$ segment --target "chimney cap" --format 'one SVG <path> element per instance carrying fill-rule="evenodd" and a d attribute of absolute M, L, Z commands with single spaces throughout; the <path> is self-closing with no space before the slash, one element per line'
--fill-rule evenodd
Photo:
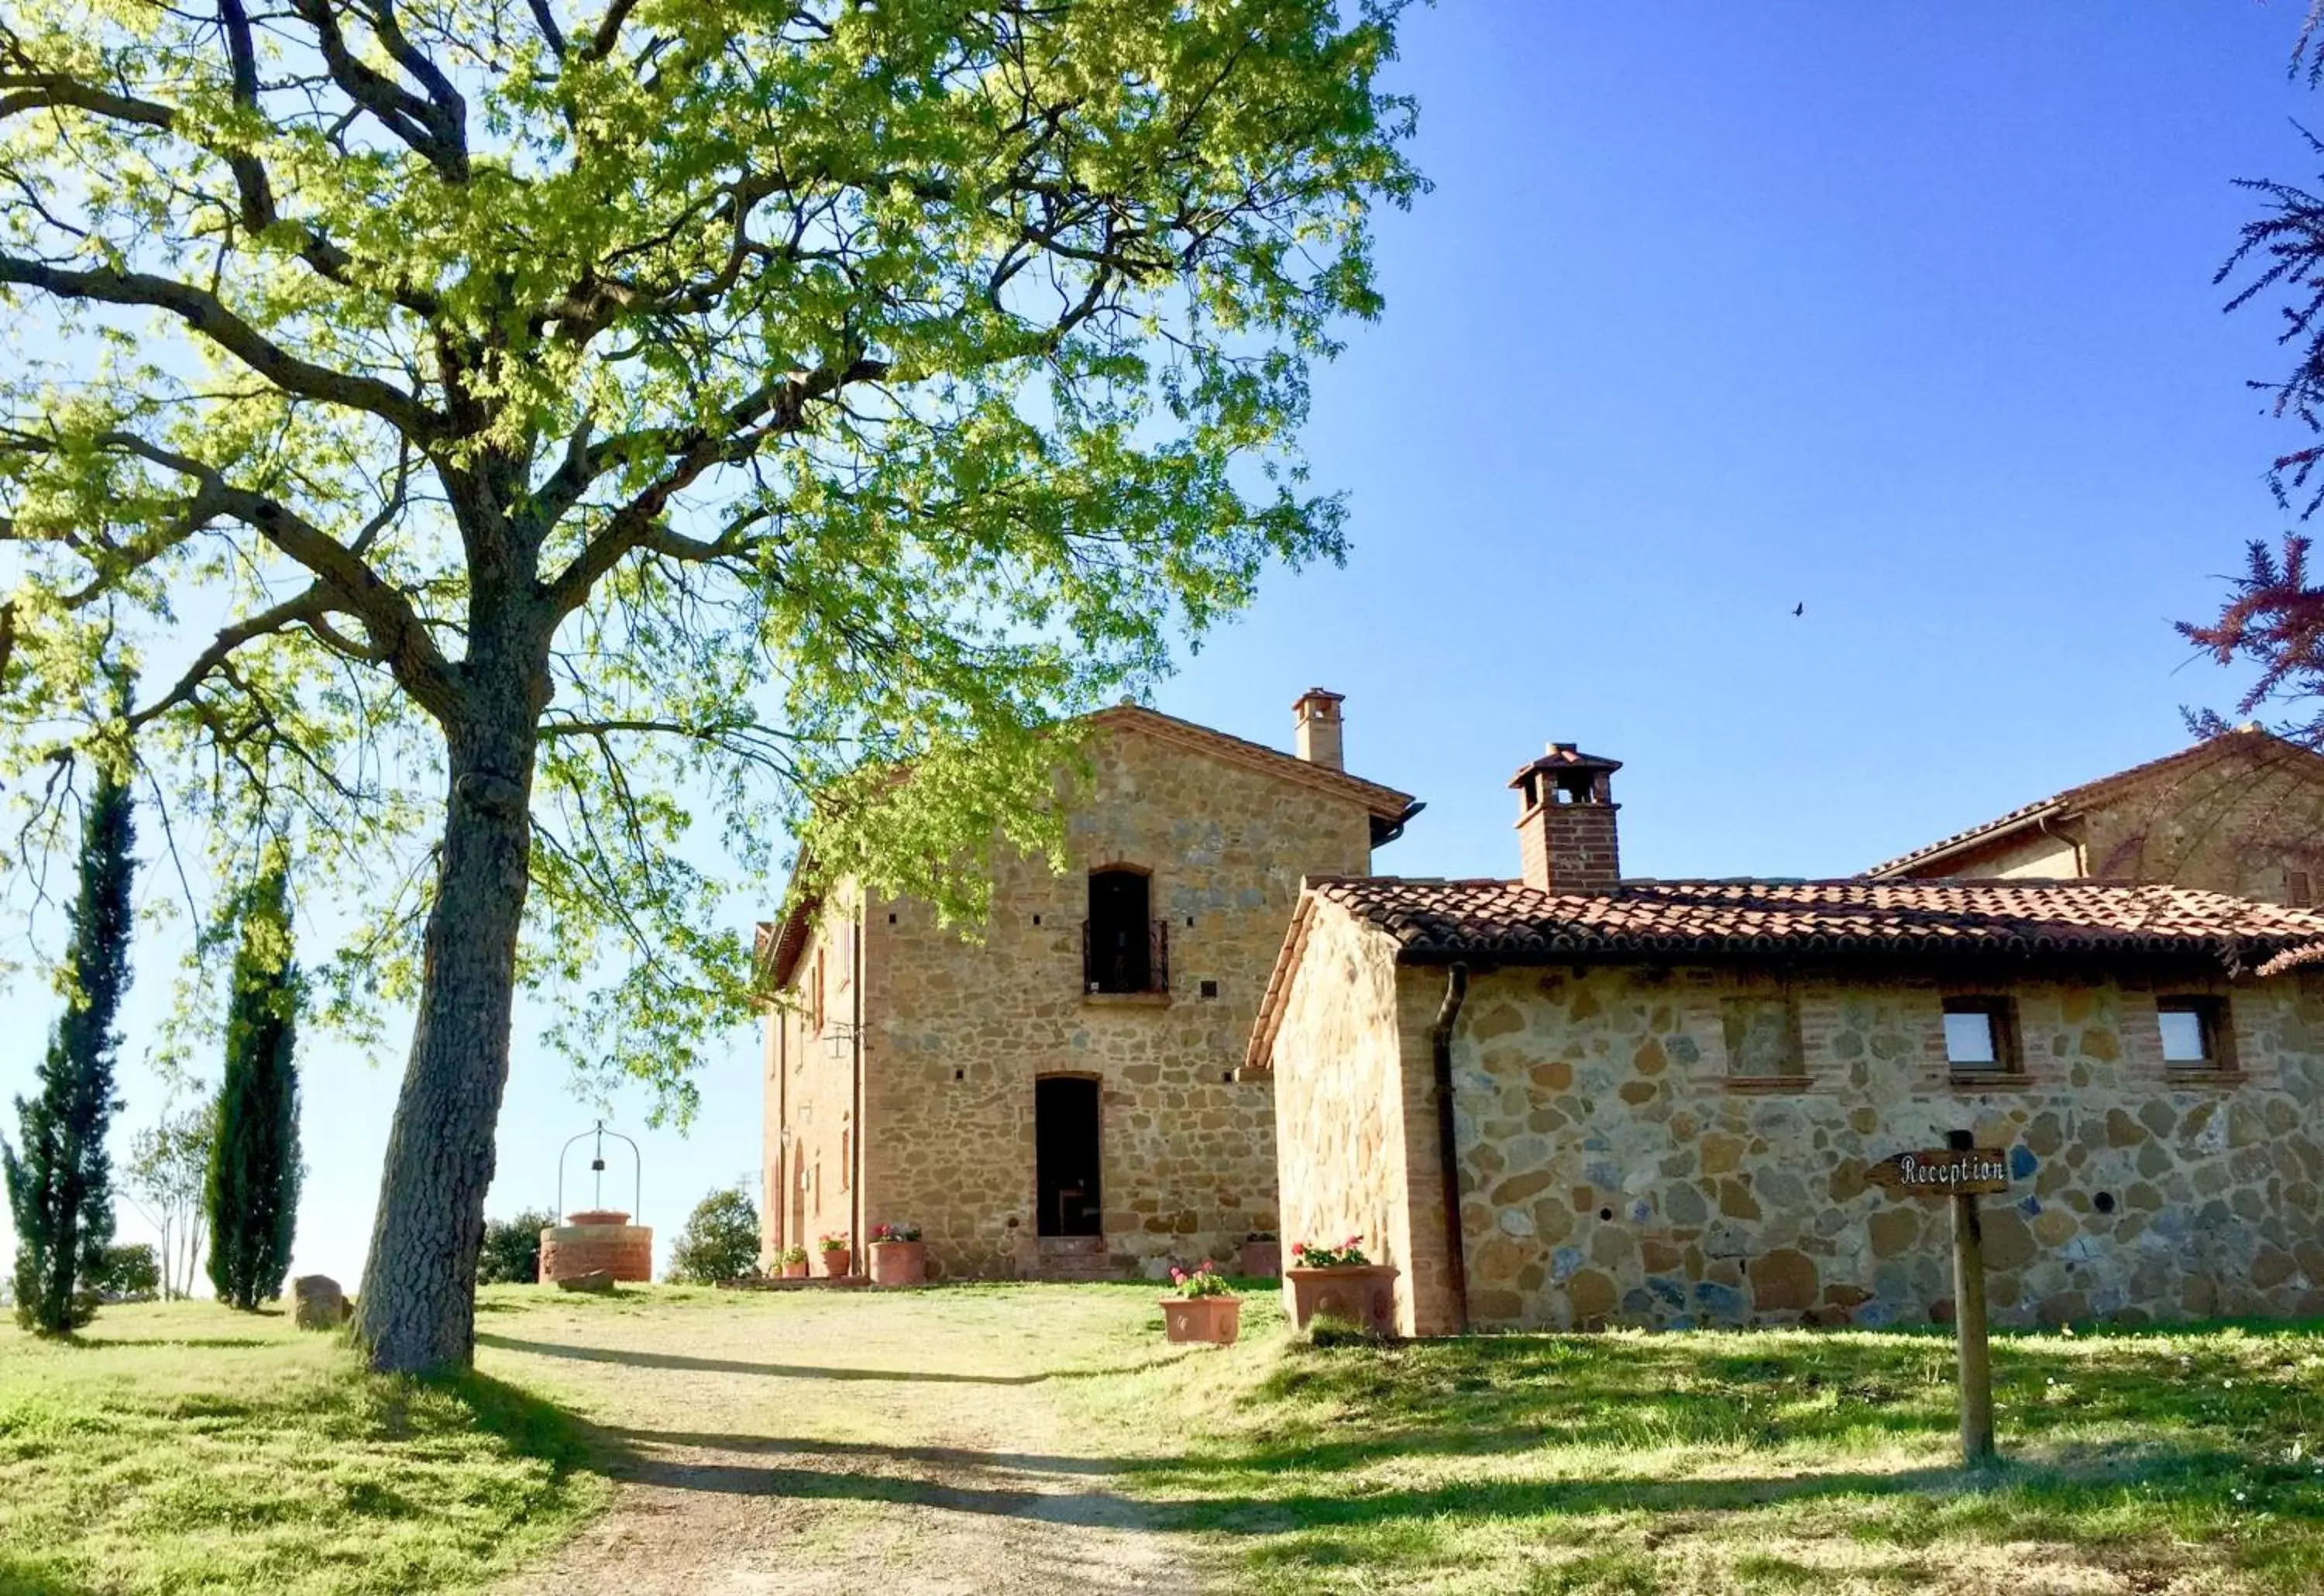
<path fill-rule="evenodd" d="M 1527 777 L 1545 770 L 1566 772 L 1578 771 L 1609 774 L 1622 768 L 1622 761 L 1580 752 L 1576 743 L 1549 743 L 1545 754 L 1520 768 L 1508 783 L 1512 789 L 1521 786 Z"/>
<path fill-rule="evenodd" d="M 1295 709 L 1305 709 L 1311 704 L 1321 703 L 1336 705 L 1345 700 L 1346 695 L 1334 692 L 1320 687 L 1314 687 L 1310 688 L 1294 703 Z"/>

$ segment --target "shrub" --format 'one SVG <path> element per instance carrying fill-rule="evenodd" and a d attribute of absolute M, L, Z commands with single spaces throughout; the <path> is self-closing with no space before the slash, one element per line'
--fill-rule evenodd
<path fill-rule="evenodd" d="M 115 1244 L 106 1247 L 102 1268 L 93 1286 L 105 1300 L 112 1302 L 152 1300 L 161 1294 L 161 1278 L 157 1252 L 150 1243 Z"/>
<path fill-rule="evenodd" d="M 526 1210 L 505 1221 L 487 1221 L 484 1232 L 477 1271 L 478 1284 L 535 1284 L 540 1278 L 540 1231 L 556 1223 L 555 1216 L 544 1212 Z"/>
<path fill-rule="evenodd" d="M 922 1239 L 922 1229 L 916 1222 L 889 1222 L 873 1226 L 870 1238 L 873 1243 L 887 1242 L 917 1242 Z"/>
<path fill-rule="evenodd" d="M 672 1250 L 669 1280 L 706 1285 L 758 1275 L 759 1226 L 755 1205 L 742 1188 L 731 1187 L 714 1192 L 696 1206 Z"/>

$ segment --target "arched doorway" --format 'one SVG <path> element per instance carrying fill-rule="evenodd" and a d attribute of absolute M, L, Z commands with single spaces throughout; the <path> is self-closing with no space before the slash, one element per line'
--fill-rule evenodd
<path fill-rule="evenodd" d="M 1053 1075 L 1036 1079 L 1037 1232 L 1042 1237 L 1096 1236 L 1102 1233 L 1100 1083 L 1085 1076 Z"/>

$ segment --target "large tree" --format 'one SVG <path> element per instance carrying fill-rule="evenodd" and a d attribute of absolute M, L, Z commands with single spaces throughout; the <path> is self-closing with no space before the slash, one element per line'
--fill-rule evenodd
<path fill-rule="evenodd" d="M 14 0 L 0 16 L 0 278 L 13 346 L 0 360 L 0 545 L 17 572 L 0 624 L 6 764 L 37 831 L 45 769 L 109 639 L 166 655 L 174 680 L 128 716 L 161 786 L 230 875 L 269 828 L 289 827 L 303 876 L 372 913 L 325 976 L 327 1018 L 364 1020 L 382 998 L 416 1007 L 356 1325 L 376 1367 L 421 1370 L 469 1359 L 475 1263 L 519 985 L 556 983 L 568 1051 L 663 1085 L 680 1111 L 705 1035 L 744 1011 L 750 950 L 722 916 L 712 844 L 757 872 L 793 819 L 818 866 L 973 913 L 986 850 L 1056 835 L 1048 721 L 1149 682 L 1179 639 L 1242 605 L 1267 564 L 1339 556 L 1341 505 L 1307 487 L 1295 446 L 1311 362 L 1332 353 L 1338 321 L 1375 313 L 1369 217 L 1418 187 L 1400 152 L 1410 107 L 1375 88 L 1402 0 L 297 0 L 278 8 Z M 180 616 L 211 628 L 198 646 L 171 648 Z"/>
<path fill-rule="evenodd" d="M 18 1240 L 13 1280 L 16 1316 L 26 1328 L 60 1334 L 83 1324 L 109 1271 L 108 1250 L 115 1231 L 106 1132 L 119 1104 L 114 1093 L 118 1010 L 129 983 L 134 833 L 131 796 L 112 762 L 98 770 L 84 816 L 77 894 L 68 911 L 69 951 L 60 974 L 65 1008 L 38 1072 L 37 1095 L 15 1100 L 21 1140 L 13 1146 L 0 1139 L 0 1161 Z"/>
<path fill-rule="evenodd" d="M 220 1301 L 247 1311 L 279 1295 L 290 1261 L 300 1181 L 298 1074 L 295 1061 L 299 996 L 285 870 L 277 860 L 265 868 L 242 908 L 240 941 L 229 980 L 224 1068 L 216 1106 L 204 1196 L 210 1228 L 209 1276 Z"/>

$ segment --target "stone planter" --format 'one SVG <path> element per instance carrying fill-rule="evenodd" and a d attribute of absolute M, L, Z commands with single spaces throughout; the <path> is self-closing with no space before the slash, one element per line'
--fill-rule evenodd
<path fill-rule="evenodd" d="M 1223 1345 L 1234 1344 L 1239 1336 L 1240 1299 L 1230 1296 L 1191 1298 L 1168 1296 L 1161 1299 L 1167 1339 L 1173 1342 L 1204 1342 Z"/>
<path fill-rule="evenodd" d="M 1245 1241 L 1239 1250 L 1238 1267 L 1240 1276 L 1256 1278 L 1277 1278 L 1282 1274 L 1280 1241 Z"/>
<path fill-rule="evenodd" d="M 1393 1284 L 1398 1271 L 1394 1265 L 1374 1265 L 1321 1268 L 1291 1267 L 1284 1271 L 1284 1289 L 1287 1309 L 1295 1332 L 1305 1332 L 1314 1317 L 1322 1315 L 1388 1337 L 1397 1333 Z"/>
<path fill-rule="evenodd" d="M 853 1258 L 852 1248 L 819 1250 L 820 1273 L 826 1278 L 843 1278 L 850 1273 Z"/>
<path fill-rule="evenodd" d="M 781 1278 L 807 1278 L 809 1273 L 809 1264 L 805 1259 L 794 1262 L 787 1261 L 781 1267 Z"/>
<path fill-rule="evenodd" d="M 565 1223 L 546 1228 L 541 1232 L 539 1282 L 548 1285 L 601 1272 L 618 1281 L 647 1283 L 652 1277 L 652 1229 L 628 1223 L 629 1214 L 616 1211 L 579 1211 L 568 1215 Z"/>
<path fill-rule="evenodd" d="M 880 1241 L 871 1243 L 869 1269 L 872 1283 L 878 1286 L 911 1286 L 924 1283 L 926 1277 L 926 1246 L 922 1241 Z"/>

